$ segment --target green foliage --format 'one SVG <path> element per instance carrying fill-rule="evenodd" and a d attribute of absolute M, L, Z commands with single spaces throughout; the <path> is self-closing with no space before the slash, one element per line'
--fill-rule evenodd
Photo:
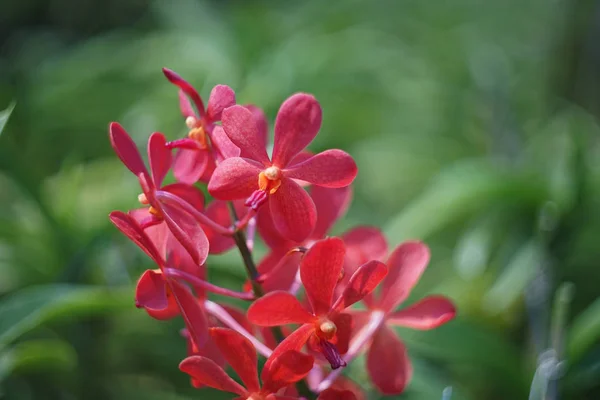
<path fill-rule="evenodd" d="M 209 1 L 184 0 L 177 2 L 107 1 L 104 15 L 87 1 L 62 13 L 69 1 L 33 2 L 29 13 L 19 2 L 8 2 L 4 27 L 10 31 L 0 53 L 0 99 L 17 101 L 0 114 L 0 384 L 8 398 L 220 399 L 229 397 L 212 391 L 196 392 L 176 366 L 186 352 L 178 332 L 182 321 L 158 323 L 133 307 L 132 288 L 141 271 L 152 264 L 110 225 L 106 216 L 111 210 L 136 208 L 137 183 L 112 153 L 106 136 L 109 121 L 121 121 L 141 147 L 149 133 L 160 130 L 172 139 L 184 134 L 175 89 L 161 76 L 160 67 L 169 66 L 190 80 L 206 98 L 213 84 L 231 84 L 240 103 L 252 102 L 264 108 L 272 121 L 280 103 L 295 90 L 314 93 L 324 107 L 324 125 L 311 150 L 339 147 L 355 155 L 359 168 L 352 208 L 335 232 L 357 224 L 381 225 L 393 246 L 408 238 L 423 238 L 432 248 L 432 263 L 408 302 L 430 293 L 446 294 L 458 303 L 458 320 L 434 332 L 400 331 L 415 365 L 414 379 L 402 399 L 440 399 L 444 387 L 453 386 L 452 400 L 527 398 L 540 352 L 556 344 L 549 341 L 553 292 L 565 280 L 575 287 L 566 325 L 566 374 L 559 383 L 561 399 L 597 398 L 600 325 L 599 289 L 600 183 L 599 131 L 593 116 L 576 104 L 593 105 L 592 56 L 571 51 L 589 47 L 583 36 L 587 22 L 572 1 L 508 0 L 485 5 L 468 0 L 444 2 L 347 0 L 343 2 Z M 210 279 L 232 288 L 240 286 L 245 277 L 235 252 L 209 259 Z M 347 373 L 363 386 L 368 387 L 361 359 Z"/>

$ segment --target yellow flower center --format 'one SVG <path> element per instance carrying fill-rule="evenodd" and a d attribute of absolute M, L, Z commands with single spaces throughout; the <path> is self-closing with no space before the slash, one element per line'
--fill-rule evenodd
<path fill-rule="evenodd" d="M 266 191 L 270 194 L 274 194 L 281 185 L 281 179 L 282 175 L 281 170 L 275 166 L 271 166 L 260 172 L 258 180 L 258 185 L 260 190 Z"/>

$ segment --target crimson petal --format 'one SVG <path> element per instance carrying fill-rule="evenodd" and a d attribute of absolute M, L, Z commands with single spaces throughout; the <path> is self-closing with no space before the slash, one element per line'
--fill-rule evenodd
<path fill-rule="evenodd" d="M 333 306 L 333 310 L 339 312 L 349 307 L 362 299 L 368 294 L 372 292 L 385 277 L 387 273 L 387 266 L 381 262 L 374 260 L 360 266 L 350 279 L 342 294 Z"/>
<path fill-rule="evenodd" d="M 258 176 L 262 169 L 260 165 L 252 160 L 239 157 L 233 157 L 225 160 L 218 165 L 211 178 L 208 185 L 208 191 L 214 197 L 221 200 L 227 200 L 244 199 L 250 196 L 258 187 Z"/>
<path fill-rule="evenodd" d="M 310 195 L 315 205 L 317 214 L 316 226 L 311 235 L 312 238 L 317 239 L 323 238 L 339 218 L 346 213 L 352 197 L 352 191 L 350 186 L 342 188 L 326 188 L 318 186 L 313 186 L 310 191 Z"/>
<path fill-rule="evenodd" d="M 290 97 L 283 103 L 278 112 L 276 119 L 274 132 L 273 164 L 281 168 L 285 168 L 292 159 L 297 154 L 310 144 L 318 132 L 320 128 L 322 120 L 322 111 L 320 106 L 316 99 L 311 95 L 303 93 L 298 93 Z"/>
<path fill-rule="evenodd" d="M 163 72 L 166 78 L 172 83 L 180 88 L 185 94 L 191 98 L 195 105 L 201 117 L 204 117 L 205 111 L 203 102 L 200 96 L 193 86 L 186 81 L 179 75 L 173 71 L 167 68 L 162 68 Z"/>
<path fill-rule="evenodd" d="M 187 287 L 174 280 L 169 280 L 168 284 L 176 300 L 187 328 L 194 343 L 199 348 L 203 347 L 208 338 L 208 323 L 203 309 L 199 305 L 198 301 Z"/>
<path fill-rule="evenodd" d="M 269 369 L 264 368 L 261 377 L 264 385 L 262 390 L 267 393 L 275 393 L 284 387 L 294 383 L 304 378 L 309 373 L 313 366 L 315 360 L 312 356 L 304 354 L 296 350 L 290 350 L 282 353 L 277 357 L 272 360 Z"/>
<path fill-rule="evenodd" d="M 178 207 L 165 202 L 160 204 L 164 219 L 172 234 L 187 251 L 197 266 L 204 264 L 208 255 L 209 247 L 209 243 L 206 235 L 199 224 L 187 213 Z"/>
<path fill-rule="evenodd" d="M 113 121 L 110 125 L 109 130 L 110 142 L 118 157 L 129 170 L 137 176 L 138 175 L 143 173 L 148 174 L 148 172 L 143 161 L 135 143 L 121 125 Z"/>
<path fill-rule="evenodd" d="M 300 275 L 307 296 L 313 309 L 314 315 L 326 315 L 330 310 L 332 301 L 333 293 L 343 267 L 345 248 L 343 241 L 338 238 L 329 238 L 317 242 L 308 250 L 303 259 L 300 266 Z"/>
<path fill-rule="evenodd" d="M 201 177 L 207 168 L 209 161 L 210 154 L 206 150 L 194 149 L 195 150 L 182 148 L 178 150 L 175 156 L 173 164 L 173 172 L 176 179 L 180 182 L 191 185 L 196 183 Z"/>
<path fill-rule="evenodd" d="M 197 117 L 197 115 L 192 106 L 187 95 L 186 95 L 184 91 L 180 90 L 179 89 L 178 93 L 180 108 L 180 110 L 182 114 L 185 118 L 190 117 L 198 118 Z"/>
<path fill-rule="evenodd" d="M 317 216 L 314 203 L 306 191 L 291 179 L 283 178 L 280 186 L 275 193 L 269 196 L 269 206 L 271 210 L 274 225 L 283 237 L 298 242 L 304 241 L 312 232 L 316 223 Z"/>
<path fill-rule="evenodd" d="M 133 217 L 120 211 L 114 211 L 110 213 L 109 217 L 112 223 L 122 232 L 148 255 L 157 265 L 162 267 L 164 263 L 163 258 L 149 237 L 145 233 Z"/>
<path fill-rule="evenodd" d="M 373 383 L 383 394 L 390 395 L 402 393 L 406 385 L 411 379 L 413 370 L 404 345 L 398 338 L 394 332 L 385 326 L 381 326 L 378 330 L 375 335 L 367 355 L 367 370 Z"/>
<path fill-rule="evenodd" d="M 387 276 L 382 285 L 381 296 L 379 301 L 379 305 L 384 311 L 388 312 L 393 310 L 406 299 L 426 268 L 430 258 L 430 253 L 428 247 L 420 241 L 408 241 L 399 245 L 391 254 L 387 262 L 389 271 Z"/>
<path fill-rule="evenodd" d="M 235 157 L 239 157 L 241 153 L 240 149 L 230 140 L 221 126 L 217 125 L 214 128 L 210 136 L 217 161 L 220 162 L 228 158 Z"/>
<path fill-rule="evenodd" d="M 223 328 L 210 328 L 209 333 L 213 341 L 219 349 L 226 360 L 237 374 L 245 385 L 249 392 L 256 392 L 260 390 L 260 385 L 258 381 L 257 360 L 256 350 L 251 342 L 243 336 L 234 330 Z"/>
<path fill-rule="evenodd" d="M 179 366 L 180 370 L 188 374 L 196 381 L 202 384 L 219 390 L 238 394 L 245 397 L 249 393 L 240 385 L 236 382 L 219 366 L 213 361 L 208 358 L 200 356 L 191 356 L 183 360 Z"/>
<path fill-rule="evenodd" d="M 254 116 L 251 111 L 244 107 L 239 105 L 235 105 L 225 110 L 222 116 L 222 126 L 225 132 L 232 142 L 242 150 L 248 157 L 261 163 L 265 166 L 269 166 L 270 162 Z"/>
<path fill-rule="evenodd" d="M 390 324 L 422 330 L 429 330 L 440 326 L 454 318 L 456 314 L 456 309 L 453 303 L 445 297 L 441 296 L 429 296 L 404 309 L 395 312 L 388 315 L 387 320 Z"/>
<path fill-rule="evenodd" d="M 274 360 L 286 351 L 293 350 L 300 351 L 314 332 L 314 328 L 313 324 L 306 324 L 302 325 L 288 336 L 276 347 L 271 355 L 267 360 L 262 371 L 262 376 L 264 376 L 267 372 Z"/>
<path fill-rule="evenodd" d="M 317 185 L 334 188 L 347 186 L 352 183 L 357 174 L 358 170 L 355 162 L 351 156 L 342 150 L 332 149 L 317 154 L 309 158 L 303 162 L 287 168 L 283 171 L 287 177 L 304 181 Z"/>
<path fill-rule="evenodd" d="M 275 291 L 269 293 L 255 301 L 248 309 L 248 319 L 253 323 L 260 326 L 275 326 L 298 323 L 309 323 L 315 319 L 292 294 L 282 291 Z"/>
<path fill-rule="evenodd" d="M 212 90 L 210 94 L 207 106 L 207 116 L 211 122 L 218 121 L 221 119 L 221 115 L 223 110 L 234 105 L 236 101 L 234 92 L 229 86 L 223 85 L 216 85 Z"/>
<path fill-rule="evenodd" d="M 172 165 L 172 155 L 170 150 L 166 146 L 166 139 L 163 134 L 155 132 L 150 137 L 148 143 L 148 150 L 149 162 L 152 173 L 152 177 L 154 184 L 157 188 L 161 187 L 164 179 Z"/>

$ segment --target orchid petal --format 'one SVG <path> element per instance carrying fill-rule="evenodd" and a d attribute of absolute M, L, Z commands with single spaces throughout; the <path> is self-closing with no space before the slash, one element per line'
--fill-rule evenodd
<path fill-rule="evenodd" d="M 169 280 L 168 283 L 171 290 L 177 302 L 186 326 L 195 345 L 199 348 L 203 347 L 208 338 L 208 325 L 205 313 L 194 296 L 189 289 L 178 282 L 173 280 Z"/>
<path fill-rule="evenodd" d="M 270 162 L 254 116 L 251 111 L 244 107 L 239 105 L 235 105 L 225 110 L 222 116 L 222 126 L 225 132 L 234 144 L 240 148 L 243 153 L 248 155 L 248 158 L 255 160 L 261 163 L 265 166 L 269 166 Z"/>
<path fill-rule="evenodd" d="M 252 343 L 246 338 L 239 333 L 233 330 L 224 328 L 210 328 L 209 333 L 213 341 L 227 361 L 243 382 L 249 392 L 256 392 L 260 390 L 260 385 L 258 381 L 257 360 L 257 353 Z"/>
<path fill-rule="evenodd" d="M 257 228 L 261 238 L 271 249 L 280 249 L 286 251 L 300 243 L 288 240 L 282 237 L 279 231 L 274 224 L 270 209 L 269 202 L 267 202 L 259 208 L 257 215 Z"/>
<path fill-rule="evenodd" d="M 445 297 L 441 296 L 429 296 L 408 307 L 390 314 L 387 319 L 388 323 L 393 325 L 407 327 L 422 330 L 427 330 L 439 327 L 454 318 L 456 314 L 456 309 L 453 303 Z"/>
<path fill-rule="evenodd" d="M 135 295 L 136 307 L 147 308 L 155 310 L 162 310 L 168 306 L 167 292 L 166 285 L 161 272 L 153 270 L 146 270 L 137 282 Z"/>
<path fill-rule="evenodd" d="M 269 292 L 277 290 L 289 290 L 295 280 L 300 262 L 303 254 L 300 252 L 285 253 L 283 255 L 273 252 L 268 255 L 272 259 L 265 258 L 258 268 L 259 273 L 266 276 L 262 284 L 264 292 Z"/>
<path fill-rule="evenodd" d="M 411 290 L 416 284 L 427 267 L 430 257 L 430 253 L 428 247 L 421 242 L 415 241 L 408 241 L 399 245 L 391 254 L 387 262 L 389 271 L 387 276 L 382 285 L 381 296 L 379 302 L 379 306 L 385 311 L 392 311 L 407 298 Z"/>
<path fill-rule="evenodd" d="M 197 266 L 204 264 L 208 255 L 209 247 L 209 243 L 206 235 L 199 224 L 186 212 L 174 205 L 166 203 L 161 203 L 161 209 L 164 219 L 172 234 L 187 251 Z"/>
<path fill-rule="evenodd" d="M 315 205 L 317 214 L 316 226 L 311 234 L 311 238 L 320 239 L 326 236 L 328 232 L 338 219 L 346 213 L 352 197 L 352 191 L 350 186 L 342 188 L 326 188 L 319 186 L 313 186 L 310 191 L 310 195 Z"/>
<path fill-rule="evenodd" d="M 204 195 L 202 191 L 196 187 L 188 184 L 182 183 L 175 183 L 164 186 L 161 190 L 165 191 L 177 196 L 184 200 L 197 210 L 201 212 L 204 208 L 205 200 Z"/>
<path fill-rule="evenodd" d="M 198 116 L 196 112 L 193 108 L 190 102 L 188 97 L 183 90 L 179 90 L 178 93 L 179 100 L 180 110 L 184 118 L 191 117 L 198 118 Z"/>
<path fill-rule="evenodd" d="M 249 197 L 254 191 L 258 189 L 258 176 L 262 169 L 260 165 L 251 160 L 239 157 L 233 157 L 225 160 L 218 165 L 213 174 L 208 185 L 208 191 L 214 197 L 221 200 L 228 200 L 243 199 Z"/>
<path fill-rule="evenodd" d="M 136 175 L 143 174 L 141 173 L 149 174 L 139 152 L 135 143 L 124 129 L 119 123 L 111 122 L 109 129 L 109 134 L 111 145 L 119 158 L 130 171 Z"/>
<path fill-rule="evenodd" d="M 218 121 L 221 119 L 221 115 L 223 110 L 234 105 L 236 101 L 234 92 L 229 86 L 225 85 L 216 85 L 212 90 L 210 94 L 207 106 L 207 116 L 211 122 Z"/>
<path fill-rule="evenodd" d="M 339 390 L 331 388 L 320 393 L 317 400 L 357 400 L 357 398 L 352 391 L 346 390 Z"/>
<path fill-rule="evenodd" d="M 194 149 L 183 149 L 178 149 L 178 150 L 174 158 L 173 167 L 173 172 L 176 179 L 180 182 L 191 185 L 196 183 L 200 178 L 206 169 L 209 161 L 210 154 L 206 150 Z"/>
<path fill-rule="evenodd" d="M 200 356 L 191 356 L 183 360 L 179 366 L 180 370 L 190 375 L 195 381 L 212 388 L 245 396 L 249 393 L 240 385 L 236 382 L 219 366 L 213 361 L 208 358 Z"/>
<path fill-rule="evenodd" d="M 359 266 L 371 260 L 383 261 L 388 252 L 388 247 L 387 242 L 382 232 L 377 227 L 359 226 L 345 233 L 342 237 L 346 245 L 347 252 L 346 257 L 347 261 L 353 265 L 352 272 Z"/>
<path fill-rule="evenodd" d="M 385 326 L 381 326 L 377 331 L 367 354 L 367 370 L 373 383 L 382 393 L 387 395 L 400 394 L 410 380 L 412 376 L 413 369 L 404 344 L 400 341 L 394 332 Z"/>
<path fill-rule="evenodd" d="M 283 178 L 280 186 L 275 193 L 269 196 L 269 204 L 274 224 L 276 228 L 284 238 L 298 242 L 304 241 L 312 232 L 316 223 L 316 212 L 314 203 L 306 191 L 291 179 Z"/>
<path fill-rule="evenodd" d="M 337 349 L 340 354 L 344 354 L 348 352 L 350 341 L 353 331 L 353 318 L 350 314 L 344 313 L 341 313 L 330 316 L 331 321 L 335 324 L 337 329 L 334 338 L 330 341 L 335 345 Z"/>
<path fill-rule="evenodd" d="M 300 351 L 310 337 L 315 332 L 313 324 L 304 324 L 289 335 L 276 347 L 271 355 L 267 360 L 262 371 L 262 376 L 264 376 L 274 360 L 286 351 L 293 350 Z"/>
<path fill-rule="evenodd" d="M 252 112 L 255 121 L 257 125 L 259 143 L 262 148 L 266 148 L 268 143 L 269 127 L 268 121 L 262 109 L 254 105 L 247 105 L 244 107 Z"/>
<path fill-rule="evenodd" d="M 314 358 L 310 355 L 304 354 L 296 350 L 289 350 L 282 353 L 271 361 L 270 367 L 263 369 L 261 376 L 263 383 L 263 391 L 269 393 L 275 393 L 284 387 L 294 383 L 304 378 L 309 373 L 313 366 L 314 362 Z"/>
<path fill-rule="evenodd" d="M 198 93 L 193 87 L 193 86 L 186 81 L 178 74 L 171 70 L 167 68 L 162 68 L 163 72 L 166 78 L 172 83 L 180 88 L 185 94 L 191 98 L 197 109 L 200 115 L 200 117 L 204 117 L 205 113 L 204 105 L 202 99 Z"/>
<path fill-rule="evenodd" d="M 339 312 L 349 307 L 362 299 L 368 294 L 372 292 L 385 277 L 387 273 L 387 266 L 381 262 L 373 260 L 359 267 L 350 279 L 342 294 L 337 300 L 332 309 Z"/>
<path fill-rule="evenodd" d="M 220 162 L 228 158 L 235 157 L 239 157 L 241 153 L 240 149 L 232 142 L 226 134 L 222 126 L 217 125 L 214 128 L 210 136 L 212 142 L 213 150 L 218 162 Z"/>
<path fill-rule="evenodd" d="M 163 134 L 155 132 L 150 137 L 148 143 L 148 150 L 149 162 L 152 173 L 152 176 L 154 184 L 157 188 L 161 187 L 164 179 L 172 165 L 172 156 L 171 151 L 166 146 L 166 139 Z"/>
<path fill-rule="evenodd" d="M 322 111 L 320 106 L 316 99 L 311 95 L 303 93 L 298 93 L 290 97 L 283 103 L 278 112 L 276 119 L 274 132 L 273 164 L 281 168 L 285 168 L 293 157 L 310 144 L 320 129 L 322 120 Z"/>
<path fill-rule="evenodd" d="M 358 170 L 355 162 L 351 156 L 342 150 L 332 149 L 317 154 L 309 158 L 303 162 L 286 168 L 283 172 L 287 177 L 304 181 L 317 185 L 333 188 L 344 187 L 352 183 L 357 174 Z"/>
<path fill-rule="evenodd" d="M 260 326 L 276 326 L 288 324 L 294 324 L 309 323 L 316 318 L 305 309 L 295 296 L 287 292 L 281 291 L 273 291 L 258 299 L 249 307 L 247 315 L 250 322 Z"/>
<path fill-rule="evenodd" d="M 112 223 L 131 240 L 139 247 L 159 266 L 163 266 L 164 262 L 163 258 L 150 238 L 145 233 L 133 217 L 120 211 L 114 211 L 110 213 L 109 217 Z"/>
<path fill-rule="evenodd" d="M 343 266 L 345 251 L 345 247 L 343 241 L 338 238 L 329 238 L 316 242 L 306 253 L 300 265 L 300 272 L 301 280 L 304 285 L 306 294 L 311 305 L 315 315 L 325 315 L 330 311 L 334 289 L 339 279 Z"/>
<path fill-rule="evenodd" d="M 232 248 L 235 244 L 234 240 L 229 236 L 225 236 L 215 231 L 209 225 L 203 225 L 203 229 L 207 237 L 210 244 L 209 249 L 209 254 L 220 254 Z M 229 226 L 232 224 L 230 212 L 227 204 L 225 201 L 217 200 L 212 202 L 207 208 L 206 212 L 206 216 L 216 223 L 224 227 Z"/>

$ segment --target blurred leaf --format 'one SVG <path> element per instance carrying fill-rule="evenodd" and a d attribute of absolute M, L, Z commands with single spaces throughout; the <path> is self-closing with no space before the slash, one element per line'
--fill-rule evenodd
<path fill-rule="evenodd" d="M 570 362 L 574 363 L 578 360 L 595 344 L 600 340 L 600 298 L 598 298 L 574 319 L 573 323 L 568 335 L 567 347 L 568 353 L 568 358 Z"/>
<path fill-rule="evenodd" d="M 63 284 L 54 284 L 27 288 L 5 297 L 0 302 L 0 349 L 26 332 L 49 320 L 61 317 L 71 317 L 77 315 L 87 315 L 117 311 L 126 308 L 130 308 L 132 303 L 130 290 L 124 290 L 112 291 L 104 288 Z"/>
<path fill-rule="evenodd" d="M 0 112 L 0 136 L 15 106 L 15 103 L 11 103 L 5 110 L 1 111 Z"/>
<path fill-rule="evenodd" d="M 483 299 L 484 306 L 490 313 L 499 313 L 506 310 L 519 298 L 524 294 L 525 289 L 529 283 L 534 277 L 543 259 L 543 248 L 537 240 L 531 240 L 520 248 L 509 263 L 505 268 Z"/>
<path fill-rule="evenodd" d="M 389 223 L 385 230 L 393 245 L 414 237 L 422 239 L 440 230 L 451 223 L 473 213 L 495 202 L 507 200 L 524 203 L 536 203 L 544 198 L 544 188 L 520 175 L 514 170 L 482 160 L 471 160 L 451 166 L 438 175 L 425 191 Z"/>
<path fill-rule="evenodd" d="M 33 340 L 21 343 L 2 354 L 2 361 L 0 361 L 0 379 L 12 373 L 26 372 L 43 369 L 54 371 L 61 370 L 73 370 L 77 365 L 77 354 L 71 345 L 63 340 L 53 339 L 46 339 L 42 340 Z"/>

